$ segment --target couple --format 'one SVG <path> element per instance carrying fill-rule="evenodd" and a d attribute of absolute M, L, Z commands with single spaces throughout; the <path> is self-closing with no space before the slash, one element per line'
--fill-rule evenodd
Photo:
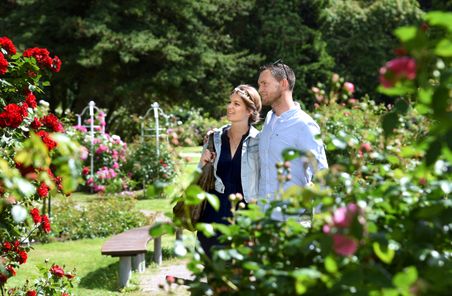
<path fill-rule="evenodd" d="M 238 193 L 243 194 L 245 205 L 253 199 L 259 201 L 265 199 L 272 199 L 278 191 L 278 185 L 276 164 L 282 160 L 281 152 L 287 148 L 293 148 L 314 153 L 317 163 L 317 169 L 328 168 L 323 142 L 316 137 L 320 134 L 320 129 L 316 122 L 300 108 L 299 104 L 294 102 L 292 97 L 295 81 L 295 76 L 293 70 L 283 63 L 278 62 L 262 66 L 258 81 L 259 91 L 248 85 L 240 85 L 233 90 L 227 108 L 227 117 L 231 124 L 214 130 L 214 143 L 216 154 L 204 148 L 201 158 L 201 167 L 210 161 L 214 161 L 215 175 L 215 189 L 212 193 L 218 196 L 220 201 L 220 208 L 217 213 L 208 202 L 199 222 L 208 223 L 227 223 L 226 218 L 232 216 L 229 195 Z M 304 164 L 302 159 L 298 158 L 292 161 L 291 170 L 292 178 L 284 184 L 284 189 L 293 185 L 306 186 L 310 181 L 314 173 L 313 168 Z M 208 238 L 198 231 L 198 238 L 204 250 L 209 257 L 211 247 L 219 244 L 217 237 Z M 261 133 L 251 125 L 258 121 L 262 104 L 271 106 L 272 110 L 268 112 Z M 276 220 L 281 220 L 281 216 L 274 212 Z"/>

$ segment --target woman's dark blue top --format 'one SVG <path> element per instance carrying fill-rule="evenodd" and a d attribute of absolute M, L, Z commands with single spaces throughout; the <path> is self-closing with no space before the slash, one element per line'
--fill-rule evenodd
<path fill-rule="evenodd" d="M 247 137 L 248 133 L 243 136 L 240 143 L 233 156 L 231 154 L 229 138 L 227 134 L 227 130 L 224 130 L 221 137 L 221 151 L 218 162 L 216 174 L 222 181 L 225 187 L 224 193 L 220 193 L 214 190 L 212 193 L 218 196 L 220 204 L 219 212 L 215 211 L 208 202 L 199 222 L 210 223 L 214 222 L 216 223 L 229 224 L 225 219 L 227 217 L 232 217 L 231 207 L 231 203 L 229 199 L 229 194 L 241 193 L 243 196 L 243 191 L 241 181 L 241 155 L 243 140 Z"/>

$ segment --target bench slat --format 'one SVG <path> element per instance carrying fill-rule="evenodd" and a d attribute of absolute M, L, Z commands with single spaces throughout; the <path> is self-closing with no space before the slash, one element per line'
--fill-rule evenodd
<path fill-rule="evenodd" d="M 151 226 L 146 226 L 137 228 L 121 233 L 110 238 L 102 247 L 101 252 L 103 255 L 118 256 L 130 256 L 135 255 L 141 253 L 145 253 L 147 250 L 147 244 L 152 238 L 149 234 L 149 230 Z"/>

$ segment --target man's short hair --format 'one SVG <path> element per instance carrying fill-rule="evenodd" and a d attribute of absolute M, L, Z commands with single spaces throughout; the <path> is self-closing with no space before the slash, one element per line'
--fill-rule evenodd
<path fill-rule="evenodd" d="M 287 79 L 289 86 L 289 91 L 293 91 L 295 84 L 296 79 L 293 71 L 290 67 L 285 64 L 280 60 L 277 61 L 273 63 L 270 63 L 265 65 L 260 68 L 260 72 L 262 72 L 266 70 L 269 70 L 274 78 L 278 81 L 280 81 L 284 79 Z"/>

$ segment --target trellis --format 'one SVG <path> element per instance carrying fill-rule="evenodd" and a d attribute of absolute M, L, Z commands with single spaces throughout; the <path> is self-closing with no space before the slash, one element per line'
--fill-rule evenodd
<path fill-rule="evenodd" d="M 156 150 L 157 156 L 160 156 L 160 150 L 159 146 L 160 142 L 160 132 L 165 130 L 165 128 L 161 128 L 160 125 L 159 116 L 162 116 L 165 120 L 166 125 L 168 126 L 169 120 L 174 115 L 169 115 L 163 112 L 158 103 L 154 102 L 151 106 L 146 112 L 144 116 L 141 117 L 141 143 L 143 144 L 147 138 L 155 138 L 156 146 Z M 152 120 L 148 120 L 152 113 L 154 119 L 154 123 L 152 126 Z M 164 133 L 166 139 L 168 142 L 168 137 L 167 133 Z"/>
<path fill-rule="evenodd" d="M 155 139 L 156 154 L 158 159 L 160 155 L 160 142 L 161 134 L 164 135 L 167 142 L 169 141 L 167 132 L 161 133 L 161 132 L 166 130 L 165 128 L 161 127 L 159 118 L 163 117 L 165 121 L 165 125 L 168 126 L 170 118 L 174 117 L 173 115 L 169 115 L 164 112 L 163 111 L 158 103 L 155 102 L 151 104 L 151 107 L 146 112 L 144 116 L 140 117 L 141 121 L 141 133 L 140 131 L 141 144 L 145 143 L 146 139 Z M 143 189 L 145 189 L 145 181 L 143 178 Z M 155 120 L 150 120 L 152 115 Z"/>
<path fill-rule="evenodd" d="M 95 125 L 94 123 L 95 113 L 99 113 L 102 111 L 96 106 L 94 101 L 90 101 L 86 107 L 84 108 L 80 114 L 76 114 L 77 118 L 77 125 L 81 127 L 85 127 L 89 131 L 90 135 L 90 176 L 94 178 L 94 137 L 95 129 L 99 129 L 102 135 L 105 133 L 105 125 Z M 89 110 L 88 116 L 89 114 L 89 125 L 82 124 L 82 116 Z M 90 184 L 91 192 L 93 192 L 93 184 Z"/>

